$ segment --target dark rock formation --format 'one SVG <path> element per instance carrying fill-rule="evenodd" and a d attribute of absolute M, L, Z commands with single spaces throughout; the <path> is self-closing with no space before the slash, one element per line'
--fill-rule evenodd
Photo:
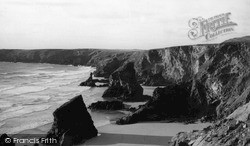
<path fill-rule="evenodd" d="M 88 108 L 92 110 L 120 110 L 125 108 L 125 107 L 123 103 L 124 102 L 118 101 L 97 101 L 99 102 L 92 103 Z"/>
<path fill-rule="evenodd" d="M 96 87 L 96 85 L 94 81 L 93 80 L 93 76 L 92 78 L 93 74 L 94 73 L 90 73 L 90 77 L 85 81 L 81 83 L 80 82 L 80 86 L 85 86 Z"/>
<path fill-rule="evenodd" d="M 204 86 L 198 91 L 202 91 L 206 97 L 209 105 L 210 104 L 214 103 L 219 105 L 216 111 L 218 118 L 222 119 L 229 115 L 233 112 L 239 107 L 249 102 L 249 98 L 250 88 L 249 89 L 250 76 L 249 71 L 250 73 L 250 48 L 245 42 L 241 42 L 233 43 L 228 42 L 226 43 L 222 43 L 218 48 L 211 50 L 209 54 L 201 56 L 200 59 L 207 58 L 207 60 L 199 66 L 199 70 L 195 76 L 195 80 Z"/>
<path fill-rule="evenodd" d="M 143 98 L 143 89 L 137 81 L 135 74 L 134 63 L 131 62 L 131 63 L 126 64 L 124 67 L 117 71 L 111 74 L 109 79 L 110 83 L 109 84 L 109 88 L 103 93 L 102 97 L 107 98 L 116 98 L 125 101 L 135 101 L 146 100 L 144 99 Z"/>
<path fill-rule="evenodd" d="M 212 57 L 214 52 L 221 45 L 217 44 L 205 44 L 203 45 L 199 45 L 181 46 L 158 49 L 148 50 L 126 50 L 94 49 L 84 49 L 64 50 L 60 49 L 28 50 L 14 50 L 4 49 L 0 50 L 0 61 L 17 62 L 22 62 L 64 64 L 80 65 L 91 66 L 96 67 L 95 76 L 100 77 L 104 77 L 108 78 L 111 74 L 123 67 L 123 66 L 129 62 L 134 62 L 135 69 L 136 71 L 136 75 L 141 83 L 148 85 L 156 86 L 163 85 L 171 83 L 176 83 L 189 81 L 198 71 L 200 66 L 207 62 Z M 248 44 L 249 37 L 245 37 L 241 38 L 229 40 L 226 42 L 232 42 L 235 44 L 245 42 Z"/>
<path fill-rule="evenodd" d="M 2 134 L 0 137 L 0 146 L 15 146 L 15 143 L 13 142 L 13 138 L 10 137 L 6 134 Z"/>
<path fill-rule="evenodd" d="M 182 132 L 177 134 L 177 136 L 173 137 L 171 146 L 181 146 L 182 144 L 188 146 L 220 146 L 224 145 L 231 146 L 246 146 L 250 144 L 250 132 L 249 123 L 244 122 L 231 119 L 228 120 L 226 119 L 219 122 L 218 122 L 213 125 L 203 129 L 203 130 L 199 131 L 195 131 L 188 133 Z"/>
<path fill-rule="evenodd" d="M 53 115 L 54 117 L 54 122 L 50 131 L 48 132 L 47 137 L 50 138 L 55 138 L 62 143 L 70 143 L 77 144 L 83 142 L 83 141 L 91 138 L 97 136 L 97 130 L 94 126 L 91 117 L 88 112 L 84 103 L 81 95 L 79 95 L 70 100 L 54 111 Z"/>
<path fill-rule="evenodd" d="M 90 73 L 90 77 L 85 81 L 79 84 L 81 85 L 78 86 L 82 86 L 97 87 L 107 87 L 108 85 L 108 80 L 102 79 L 93 79 L 93 73 Z M 101 85 L 96 85 L 96 83 L 104 83 Z"/>
<path fill-rule="evenodd" d="M 143 84 L 143 85 L 152 86 L 156 85 L 159 86 L 165 86 L 167 84 L 165 78 L 163 77 L 161 71 L 160 73 L 154 74 L 149 73 L 147 77 L 145 77 Z"/>
<path fill-rule="evenodd" d="M 189 83 L 175 84 L 169 85 L 164 88 L 157 88 L 154 90 L 152 99 L 133 113 L 118 120 L 116 124 L 128 124 L 135 123 L 141 121 L 148 121 L 163 120 L 171 118 L 186 118 L 195 117 L 202 113 L 204 108 L 205 110 L 206 108 L 206 100 L 204 100 L 200 102 L 196 101 L 198 97 L 193 97 L 189 95 L 191 95 L 191 91 L 192 83 L 188 82 Z"/>
<path fill-rule="evenodd" d="M 208 104 L 216 107 L 216 113 L 218 122 L 210 127 L 200 131 L 196 131 L 189 133 L 179 133 L 173 140 L 173 145 L 177 146 L 180 142 L 183 143 L 194 146 L 203 145 L 230 145 L 241 146 L 250 145 L 249 124 L 250 105 L 249 101 L 250 93 L 250 45 L 250 37 L 245 37 L 243 38 L 233 39 L 220 44 L 217 48 L 205 53 L 199 57 L 200 65 L 199 70 L 195 76 L 196 81 L 204 86 L 196 91 L 203 92 L 207 99 Z"/>
<path fill-rule="evenodd" d="M 192 46 L 185 46 L 165 48 L 160 49 L 148 50 L 128 50 L 92 49 L 86 49 L 64 50 L 60 49 L 26 50 L 10 50 L 6 49 L 0 50 L 0 61 L 16 62 L 39 63 L 66 64 L 78 65 L 91 66 L 96 67 L 96 71 L 94 73 L 96 77 L 103 77 L 107 78 L 113 73 L 120 69 L 129 62 L 134 62 L 136 74 L 140 82 L 146 85 L 154 85 L 154 86 L 167 84 L 170 83 L 180 82 L 189 80 L 195 72 L 196 65 L 193 60 L 198 56 L 211 47 L 213 48 L 217 45 L 196 45 Z"/>

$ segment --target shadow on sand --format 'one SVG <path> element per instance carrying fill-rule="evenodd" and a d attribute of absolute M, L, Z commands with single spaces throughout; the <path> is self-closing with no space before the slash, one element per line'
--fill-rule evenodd
<path fill-rule="evenodd" d="M 99 136 L 85 142 L 84 145 L 124 145 L 128 144 L 133 145 L 131 144 L 138 145 L 162 145 L 166 146 L 170 144 L 169 143 L 172 137 L 166 136 L 153 136 L 143 135 L 125 134 L 120 134 L 104 133 L 100 133 L 100 135 Z"/>

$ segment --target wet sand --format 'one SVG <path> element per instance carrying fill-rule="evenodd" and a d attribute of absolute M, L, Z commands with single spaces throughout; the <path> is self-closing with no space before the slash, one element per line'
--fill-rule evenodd
<path fill-rule="evenodd" d="M 125 125 L 108 124 L 103 126 L 97 127 L 98 131 L 98 136 L 89 140 L 82 144 L 77 146 L 108 146 L 106 145 L 115 146 L 168 146 L 171 139 L 175 135 L 180 132 L 186 132 L 194 130 L 200 130 L 210 125 L 210 123 L 197 123 L 193 124 L 173 123 L 165 123 L 166 122 L 162 121 L 157 122 L 150 122 L 140 123 Z M 51 123 L 36 128 L 23 131 L 18 134 L 39 134 L 43 135 L 47 133 L 47 132 L 51 127 Z"/>
<path fill-rule="evenodd" d="M 119 125 L 111 124 L 103 126 L 98 128 L 99 134 L 98 136 L 87 141 L 83 144 L 79 146 L 100 146 L 104 145 L 121 146 L 141 146 L 145 145 L 150 146 L 157 146 L 162 145 L 167 146 L 171 140 L 171 138 L 175 135 L 180 132 L 186 131 L 186 132 L 194 130 L 199 130 L 204 128 L 211 124 L 207 123 L 189 124 L 186 125 L 181 123 L 180 123 L 149 122 L 147 123 L 141 123 L 126 125 Z"/>

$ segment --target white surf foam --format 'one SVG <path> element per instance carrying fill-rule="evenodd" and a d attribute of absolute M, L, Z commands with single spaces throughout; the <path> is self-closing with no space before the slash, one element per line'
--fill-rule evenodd
<path fill-rule="evenodd" d="M 50 105 L 39 105 L 39 106 L 37 105 L 33 106 L 35 105 L 31 105 L 29 106 L 15 107 L 15 109 L 13 109 L 13 108 L 2 112 L 0 117 L 0 121 L 6 120 L 6 119 L 20 116 L 30 113 L 44 110 L 48 109 L 52 106 Z"/>
<path fill-rule="evenodd" d="M 7 63 L 6 65 L 11 66 L 7 68 L 9 73 L 0 75 L 7 78 L 0 78 L 0 82 L 4 83 L 5 85 L 0 86 L 0 121 L 2 121 L 0 124 L 0 132 L 14 133 L 18 131 L 37 127 L 51 122 L 52 118 L 52 114 L 55 109 L 73 97 L 80 94 L 84 94 L 84 101 L 87 106 L 95 100 L 88 96 L 88 91 L 91 87 L 82 87 L 78 86 L 79 82 L 86 80 L 89 76 L 90 72 L 94 72 L 94 68 L 81 66 L 76 67 L 74 66 L 57 65 L 45 64 L 41 64 Z M 107 124 L 107 120 L 99 122 L 97 118 L 97 125 Z M 11 68 L 15 69 L 12 72 Z"/>

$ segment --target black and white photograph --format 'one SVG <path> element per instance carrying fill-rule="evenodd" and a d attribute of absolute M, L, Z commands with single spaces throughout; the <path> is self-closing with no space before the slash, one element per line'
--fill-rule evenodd
<path fill-rule="evenodd" d="M 0 0 L 0 146 L 250 146 L 250 0 Z"/>

